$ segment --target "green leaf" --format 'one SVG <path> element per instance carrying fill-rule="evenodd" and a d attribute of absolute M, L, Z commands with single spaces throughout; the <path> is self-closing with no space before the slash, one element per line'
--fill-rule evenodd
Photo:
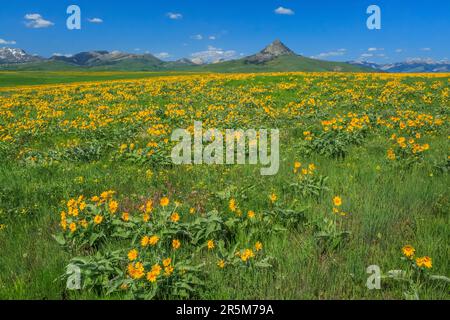
<path fill-rule="evenodd" d="M 60 234 L 56 235 L 52 235 L 52 236 L 56 241 L 57 243 L 61 245 L 65 245 L 66 243 L 66 241 L 63 234 Z"/>
<path fill-rule="evenodd" d="M 445 282 L 450 283 L 450 278 L 446 277 L 447 276 L 435 275 L 430 275 L 429 279 L 430 278 L 432 280 L 444 281 Z"/>

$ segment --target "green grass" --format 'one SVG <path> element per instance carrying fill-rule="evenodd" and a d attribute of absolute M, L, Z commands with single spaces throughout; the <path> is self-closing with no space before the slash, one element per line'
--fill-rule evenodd
<path fill-rule="evenodd" d="M 389 145 L 388 136 L 370 132 L 361 146 L 351 146 L 346 159 L 338 160 L 316 154 L 306 154 L 296 146 L 304 129 L 316 126 L 319 121 L 350 110 L 358 112 L 357 106 L 341 101 L 336 107 L 319 110 L 312 116 L 292 120 L 274 119 L 275 123 L 282 128 L 280 172 L 274 177 L 261 177 L 257 166 L 209 166 L 177 167 L 175 171 L 164 167 L 134 164 L 113 159 L 112 152 L 123 142 L 145 140 L 138 133 L 124 139 L 112 126 L 100 133 L 77 133 L 87 141 L 97 140 L 101 145 L 112 144 L 98 161 L 74 161 L 27 163 L 14 156 L 0 159 L 0 223 L 7 225 L 0 233 L 0 299 L 92 299 L 111 298 L 92 292 L 71 293 L 65 290 L 63 281 L 59 279 L 72 256 L 77 254 L 63 251 L 51 236 L 58 232 L 59 213 L 62 207 L 61 201 L 81 194 L 92 195 L 111 188 L 123 196 L 173 191 L 178 199 L 199 198 L 209 208 L 216 208 L 226 214 L 226 202 L 217 202 L 209 193 L 224 190 L 231 186 L 241 187 L 254 186 L 246 194 L 246 205 L 258 211 L 267 208 L 268 194 L 274 190 L 288 206 L 294 202 L 306 207 L 306 221 L 284 232 L 271 235 L 263 240 L 265 252 L 274 257 L 273 269 L 261 270 L 240 268 L 218 269 L 211 255 L 205 253 L 200 260 L 212 263 L 207 267 L 206 286 L 199 291 L 197 298 L 210 299 L 402 299 L 405 286 L 399 283 L 383 282 L 382 290 L 368 290 L 365 286 L 367 277 L 366 268 L 373 264 L 379 265 L 383 271 L 402 268 L 401 247 L 411 243 L 420 254 L 433 257 L 433 274 L 448 275 L 450 235 L 448 173 L 437 174 L 433 163 L 447 156 L 448 142 L 446 129 L 426 138 L 432 147 L 424 162 L 408 169 L 396 167 L 386 161 L 386 150 Z M 351 232 L 350 239 L 337 249 L 324 251 L 316 241 L 312 224 L 330 213 L 331 198 L 335 195 L 342 195 L 348 216 L 343 221 L 343 228 Z M 316 164 L 320 173 L 329 177 L 327 193 L 316 199 L 281 191 L 293 180 L 292 165 L 295 161 Z M 259 86 L 275 89 L 279 83 L 289 80 L 305 85 L 304 76 L 275 76 L 230 81 L 214 85 L 224 91 L 223 96 L 232 99 L 237 89 L 245 91 L 250 87 Z M 66 141 L 77 135 L 55 131 L 50 135 L 39 136 L 39 131 L 23 139 L 24 147 L 44 152 L 55 149 L 56 141 Z M 309 92 L 291 90 L 276 92 L 269 90 L 274 100 L 273 108 L 281 108 L 291 101 L 297 101 L 315 94 L 324 99 L 329 98 L 326 87 L 318 85 Z M 420 289 L 420 299 L 448 299 L 448 285 L 437 283 L 426 283 Z M 54 80 L 53 73 L 26 73 L 9 84 L 31 84 L 36 78 Z M 425 107 L 418 99 L 412 109 L 435 114 L 439 112 L 448 113 L 448 105 L 437 103 Z M 162 109 L 174 98 L 167 97 L 155 100 L 150 96 L 139 96 L 139 103 L 146 106 L 148 101 L 159 104 L 152 107 Z M 57 78 L 58 82 L 89 81 L 84 74 Z M 204 96 L 192 94 L 195 107 L 209 105 Z M 428 90 L 434 80 L 418 78 L 409 83 L 424 82 Z M 179 100 L 186 94 L 184 86 L 176 86 Z M 384 86 L 382 80 L 376 80 L 377 90 L 383 91 Z M 348 80 L 336 81 L 336 86 L 349 86 Z M 144 173 L 151 168 L 156 174 L 150 179 Z M 245 232 L 238 235 L 236 240 L 246 240 Z M 127 74 L 116 74 L 117 79 L 127 78 Z M 95 81 L 103 80 L 100 75 L 96 75 Z M 255 121 L 263 121 L 255 114 Z M 263 120 L 274 126 L 272 120 Z M 84 176 L 83 183 L 76 179 Z M 145 77 L 155 74 L 140 74 Z"/>
<path fill-rule="evenodd" d="M 106 64 L 87 67 L 82 67 L 59 61 L 43 61 L 30 63 L 10 65 L 0 65 L 0 70 L 11 71 L 41 71 L 45 72 L 52 71 L 93 72 L 105 71 L 116 72 L 178 72 L 182 71 L 199 72 L 210 72 L 229 73 L 236 72 L 240 73 L 259 72 L 292 72 L 296 71 L 309 72 L 333 71 L 346 72 L 376 72 L 370 68 L 352 65 L 342 62 L 336 62 L 313 59 L 301 56 L 286 55 L 277 57 L 270 61 L 259 64 L 246 63 L 246 58 L 204 65 L 188 65 L 180 64 L 176 61 L 168 62 L 157 61 L 147 57 L 128 59 Z"/>
<path fill-rule="evenodd" d="M 340 62 L 332 62 L 308 58 L 301 56 L 291 56 L 281 56 L 268 62 L 261 64 L 252 64 L 246 63 L 244 59 L 229 61 L 197 67 L 195 69 L 192 67 L 186 69 L 198 70 L 202 70 L 216 72 L 225 72 L 229 73 L 236 72 L 293 72 L 297 71 L 308 72 L 337 71 L 346 72 L 374 72 L 369 69 Z"/>
<path fill-rule="evenodd" d="M 347 299 L 363 298 L 386 299 L 402 299 L 402 288 L 396 287 L 385 290 L 368 291 L 364 286 L 366 277 L 365 268 L 372 264 L 377 264 L 385 271 L 401 267 L 399 254 L 402 244 L 413 243 L 417 249 L 433 257 L 435 274 L 447 274 L 449 266 L 448 256 L 449 232 L 448 212 L 436 212 L 435 204 L 440 200 L 449 182 L 445 177 L 429 177 L 430 168 L 415 171 L 401 176 L 394 169 L 384 167 L 378 172 L 375 167 L 384 162 L 383 157 L 353 156 L 344 162 L 323 160 L 318 158 L 306 159 L 316 163 L 323 173 L 333 178 L 330 184 L 330 189 L 339 191 L 351 205 L 349 228 L 352 234 L 350 243 L 339 251 L 321 254 L 310 231 L 301 228 L 263 240 L 267 251 L 274 255 L 277 262 L 275 272 L 257 272 L 233 270 L 221 271 L 214 267 L 209 270 L 209 281 L 200 298 L 213 299 Z M 220 190 L 228 185 L 270 184 L 274 189 L 280 189 L 291 173 L 290 168 L 283 168 L 276 178 L 263 179 L 243 168 L 233 169 L 230 173 L 221 175 L 215 170 L 199 167 L 191 171 L 179 170 L 166 178 L 160 177 L 150 184 L 143 176 L 141 168 L 119 164 L 105 166 L 103 161 L 97 164 L 81 165 L 69 165 L 32 169 L 3 164 L 0 173 L 2 184 L 2 207 L 11 210 L 5 222 L 8 227 L 0 236 L 2 251 L 0 275 L 0 298 L 53 299 L 65 298 L 64 283 L 55 279 L 63 273 L 69 258 L 50 236 L 57 232 L 58 208 L 60 199 L 66 199 L 75 194 L 86 194 L 95 190 L 101 190 L 101 186 L 111 186 L 120 194 L 139 193 L 150 188 L 156 188 L 165 180 L 171 181 L 180 193 L 185 194 L 193 187 L 192 183 Z M 446 288 L 438 287 L 424 287 L 421 297 L 428 299 L 448 299 Z M 266 189 L 260 187 L 251 194 L 252 202 L 261 207 L 266 201 Z M 327 206 L 327 199 L 319 203 L 309 202 L 311 219 L 320 214 Z M 80 185 L 74 185 L 77 176 L 84 176 L 90 182 Z M 292 154 L 287 156 L 286 162 L 291 163 L 297 158 Z M 94 178 L 100 179 L 96 185 L 91 182 Z"/>

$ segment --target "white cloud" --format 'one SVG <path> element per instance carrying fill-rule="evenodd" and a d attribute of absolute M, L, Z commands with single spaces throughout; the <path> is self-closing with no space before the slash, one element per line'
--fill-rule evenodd
<path fill-rule="evenodd" d="M 65 54 L 57 53 L 53 53 L 52 57 L 53 56 L 60 57 L 71 57 L 74 55 L 70 54 Z"/>
<path fill-rule="evenodd" d="M 365 53 L 360 55 L 362 56 L 360 57 L 364 58 L 373 57 L 373 54 L 369 53 Z"/>
<path fill-rule="evenodd" d="M 199 65 L 204 63 L 204 61 L 200 58 L 193 58 L 189 60 L 191 60 L 191 62 L 193 62 L 195 64 Z"/>
<path fill-rule="evenodd" d="M 236 58 L 239 56 L 235 50 L 224 50 L 220 48 L 217 48 L 213 46 L 208 46 L 207 50 L 194 53 L 191 54 L 191 59 L 193 62 L 198 64 L 203 63 L 214 63 L 227 60 L 231 60 Z"/>
<path fill-rule="evenodd" d="M 346 54 L 348 49 L 342 48 L 335 51 L 333 51 L 321 53 L 318 55 L 310 57 L 316 59 L 331 57 L 336 56 L 342 56 Z"/>
<path fill-rule="evenodd" d="M 31 13 L 33 14 L 26 14 L 24 18 L 28 21 L 25 23 L 28 28 L 32 28 L 36 29 L 41 28 L 46 28 L 54 25 L 54 23 L 48 20 L 45 20 L 41 15 L 36 13 Z"/>
<path fill-rule="evenodd" d="M 16 41 L 8 41 L 0 38 L 0 45 L 15 45 L 16 43 Z"/>
<path fill-rule="evenodd" d="M 216 36 L 209 36 L 208 39 L 211 40 L 216 40 L 217 39 Z"/>
<path fill-rule="evenodd" d="M 449 62 L 448 58 L 446 58 L 439 60 L 435 60 L 431 58 L 423 58 L 417 57 L 415 58 L 408 58 L 407 57 L 406 62 L 411 63 L 418 63 L 437 64 L 449 64 Z"/>
<path fill-rule="evenodd" d="M 367 51 L 371 52 L 378 51 L 382 51 L 385 49 L 383 48 L 379 48 L 371 47 L 370 49 L 369 47 Z"/>
<path fill-rule="evenodd" d="M 282 7 L 281 5 L 280 7 L 279 7 L 273 11 L 276 12 L 274 13 L 281 15 L 293 15 L 296 13 L 291 9 Z"/>
<path fill-rule="evenodd" d="M 403 51 L 403 49 L 396 49 L 395 52 L 398 53 L 402 53 Z"/>
<path fill-rule="evenodd" d="M 156 57 L 160 59 L 166 59 L 172 56 L 169 53 L 165 52 L 160 52 L 162 53 L 155 54 L 155 58 Z"/>
<path fill-rule="evenodd" d="M 183 18 L 183 15 L 179 13 L 177 13 L 169 12 L 168 14 L 167 12 L 167 17 L 169 17 L 169 19 L 175 20 L 179 20 Z"/>
<path fill-rule="evenodd" d="M 431 51 L 432 49 L 428 47 L 424 47 L 426 48 L 421 48 L 422 51 Z"/>
<path fill-rule="evenodd" d="M 195 35 L 191 36 L 191 39 L 198 40 L 202 40 L 203 38 L 204 37 L 200 34 Z"/>
<path fill-rule="evenodd" d="M 406 61 L 408 63 L 426 63 L 430 64 L 435 63 L 437 62 L 431 58 L 407 58 Z"/>
<path fill-rule="evenodd" d="M 88 19 L 88 22 L 92 23 L 99 24 L 103 23 L 103 20 L 100 18 L 92 18 Z"/>

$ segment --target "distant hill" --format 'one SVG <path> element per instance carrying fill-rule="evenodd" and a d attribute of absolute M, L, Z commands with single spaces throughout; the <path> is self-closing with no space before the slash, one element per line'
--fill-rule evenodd
<path fill-rule="evenodd" d="M 80 67 L 64 62 L 60 61 L 44 60 L 40 60 L 38 61 L 24 63 L 4 64 L 0 64 L 0 70 L 19 71 L 77 71 L 75 70 L 84 71 Z"/>
<path fill-rule="evenodd" d="M 88 52 L 84 52 L 76 54 L 72 56 L 54 56 L 49 59 L 53 61 L 60 61 L 81 67 L 104 69 L 108 70 L 113 69 L 120 69 L 130 71 L 141 71 L 158 70 L 164 66 L 164 62 L 150 54 L 141 55 L 124 53 L 116 51 L 112 52 L 104 51 L 92 51 Z"/>

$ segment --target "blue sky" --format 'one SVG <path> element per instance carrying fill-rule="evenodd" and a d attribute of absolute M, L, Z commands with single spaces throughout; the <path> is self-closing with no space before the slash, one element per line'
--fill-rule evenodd
<path fill-rule="evenodd" d="M 385 63 L 401 61 L 411 58 L 429 58 L 435 60 L 450 59 L 450 1 L 446 0 L 281 0 L 131 0 L 126 1 L 82 0 L 15 0 L 2 2 L 0 12 L 0 47 L 7 46 L 25 49 L 29 53 L 49 56 L 55 53 L 68 54 L 91 50 L 115 50 L 140 53 L 149 52 L 169 60 L 183 57 L 209 59 L 232 58 L 255 53 L 277 37 L 298 54 L 329 60 L 349 61 L 359 59 Z M 368 30 L 366 26 L 366 8 L 372 4 L 377 4 L 382 10 L 382 30 Z M 66 25 L 66 9 L 71 3 L 81 7 L 82 30 L 67 30 Z"/>

